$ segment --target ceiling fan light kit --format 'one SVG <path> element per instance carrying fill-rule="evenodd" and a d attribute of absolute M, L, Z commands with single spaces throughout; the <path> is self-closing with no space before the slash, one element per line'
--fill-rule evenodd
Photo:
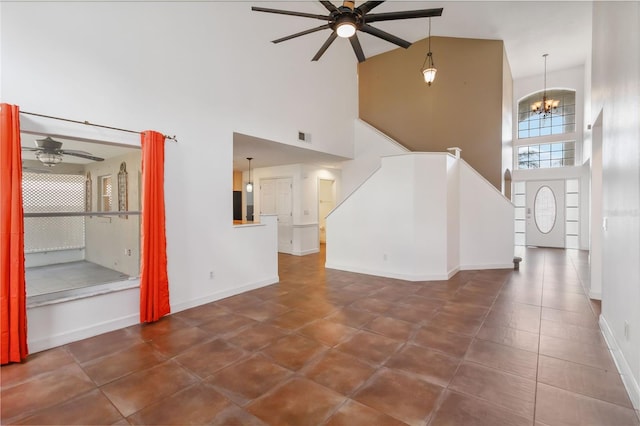
<path fill-rule="evenodd" d="M 62 150 L 62 142 L 55 140 L 49 137 L 35 141 L 36 148 L 22 147 L 22 151 L 34 151 L 36 157 L 40 162 L 49 167 L 52 167 L 62 162 L 64 155 L 68 155 L 88 159 L 94 161 L 103 161 L 104 159 L 93 155 L 85 151 L 73 150 Z"/>
<path fill-rule="evenodd" d="M 331 1 L 320 1 L 330 14 L 322 15 L 287 10 L 252 7 L 254 11 L 302 17 L 326 21 L 326 24 L 271 41 L 274 43 L 278 43 L 326 29 L 330 29 L 332 32 L 311 61 L 317 61 L 337 38 L 348 38 L 359 62 L 364 62 L 366 58 L 357 35 L 358 31 L 364 32 L 376 37 L 394 44 L 405 49 L 411 46 L 410 42 L 372 26 L 368 23 L 386 21 L 441 16 L 443 9 L 441 8 L 371 14 L 368 13 L 385 1 L 367 1 L 355 8 L 355 2 L 346 0 L 340 7 L 336 7 Z"/>

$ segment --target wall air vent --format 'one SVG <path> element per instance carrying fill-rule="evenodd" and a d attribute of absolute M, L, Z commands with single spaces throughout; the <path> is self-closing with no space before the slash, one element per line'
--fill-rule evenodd
<path fill-rule="evenodd" d="M 298 131 L 298 140 L 302 142 L 311 143 L 311 137 L 310 133 L 306 133 L 301 131 Z"/>

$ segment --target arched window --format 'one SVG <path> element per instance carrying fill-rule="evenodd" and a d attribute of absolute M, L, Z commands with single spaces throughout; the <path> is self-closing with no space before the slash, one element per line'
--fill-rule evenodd
<path fill-rule="evenodd" d="M 543 92 L 538 92 L 524 98 L 518 103 L 518 139 L 528 138 L 569 133 L 574 133 L 576 128 L 575 99 L 575 91 L 563 89 L 546 90 L 546 97 L 547 101 L 553 100 L 556 107 L 546 114 L 533 111 L 534 105 L 540 105 L 543 98 Z"/>
<path fill-rule="evenodd" d="M 575 164 L 576 105 L 575 104 L 576 94 L 575 90 L 561 89 L 553 89 L 534 93 L 520 100 L 518 104 L 518 138 L 521 142 L 517 144 L 515 167 L 519 169 L 530 169 L 571 166 Z M 547 136 L 567 134 L 567 139 L 553 138 L 546 138 Z M 551 107 L 546 113 L 541 107 L 543 102 Z"/>

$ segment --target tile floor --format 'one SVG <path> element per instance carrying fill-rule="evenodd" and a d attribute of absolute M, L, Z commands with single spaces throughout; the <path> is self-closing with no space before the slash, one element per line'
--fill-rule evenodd
<path fill-rule="evenodd" d="M 372 425 L 640 425 L 600 333 L 595 312 L 599 306 L 586 298 L 580 281 L 586 267 L 586 253 L 549 249 L 527 249 L 519 272 L 500 270 L 461 272 L 448 281 L 414 283 L 323 269 L 323 254 L 300 257 L 280 255 L 280 283 L 166 317 L 153 325 L 138 325 L 35 354 L 24 363 L 1 367 L 1 420 L 3 424 L 115 424 Z"/>

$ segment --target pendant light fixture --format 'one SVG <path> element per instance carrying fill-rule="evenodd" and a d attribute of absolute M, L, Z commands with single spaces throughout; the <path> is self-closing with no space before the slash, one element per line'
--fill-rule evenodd
<path fill-rule="evenodd" d="M 544 62 L 544 78 L 543 97 L 541 101 L 536 102 L 531 105 L 531 112 L 541 115 L 543 119 L 550 115 L 554 112 L 556 112 L 560 102 L 559 100 L 547 99 L 546 87 L 547 67 L 547 58 L 548 54 L 543 54 Z"/>
<path fill-rule="evenodd" d="M 431 18 L 429 18 L 428 37 L 428 52 L 423 63 L 421 72 L 422 72 L 425 81 L 430 87 L 435 79 L 437 71 L 433 59 L 433 55 L 431 51 Z"/>
<path fill-rule="evenodd" d="M 252 157 L 248 157 L 246 158 L 249 162 L 249 180 L 247 184 L 246 185 L 246 192 L 251 193 L 253 192 L 253 185 L 252 178 L 251 163 Z"/>

